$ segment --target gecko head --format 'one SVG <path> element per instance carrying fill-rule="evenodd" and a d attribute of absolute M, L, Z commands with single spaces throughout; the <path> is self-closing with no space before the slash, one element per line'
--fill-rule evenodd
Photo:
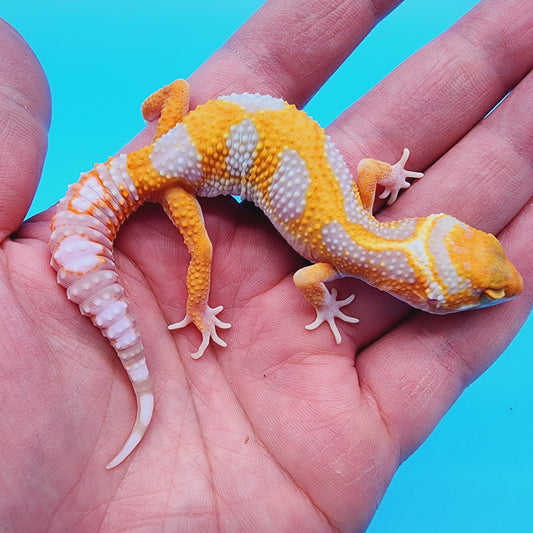
<path fill-rule="evenodd" d="M 439 291 L 428 291 L 430 312 L 443 313 L 490 306 L 509 300 L 523 291 L 523 280 L 514 266 L 507 258 L 503 248 L 494 235 L 472 228 L 450 216 L 441 216 L 437 221 L 429 238 L 429 247 L 433 252 L 434 262 L 434 270 L 438 275 Z"/>

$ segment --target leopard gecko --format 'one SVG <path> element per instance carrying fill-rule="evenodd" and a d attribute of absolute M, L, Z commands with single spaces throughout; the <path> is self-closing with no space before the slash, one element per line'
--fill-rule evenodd
<path fill-rule="evenodd" d="M 107 468 L 118 466 L 140 442 L 152 418 L 154 397 L 140 334 L 113 262 L 113 241 L 123 221 L 146 201 L 159 202 L 182 236 L 192 258 L 187 273 L 188 296 L 185 317 L 168 327 L 172 330 L 194 324 L 201 334 L 200 347 L 191 357 L 200 358 L 211 341 L 226 347 L 217 330 L 231 327 L 219 318 L 223 306 L 209 306 L 212 248 L 196 196 L 236 195 L 251 201 L 261 209 L 288 243 L 311 264 L 295 272 L 294 283 L 316 311 L 316 318 L 306 329 L 314 329 L 326 321 L 337 343 L 342 340 L 335 319 L 352 323 L 359 320 L 340 311 L 354 299 L 353 295 L 337 301 L 337 290 L 329 291 L 324 283 L 342 277 L 356 277 L 418 308 L 435 314 L 487 306 L 507 300 L 522 292 L 522 280 L 494 236 L 472 228 L 444 213 L 386 223 L 380 222 L 371 214 L 377 185 L 384 187 L 380 197 L 395 201 L 400 190 L 409 186 L 408 178 L 419 178 L 422 174 L 404 170 L 409 153 L 407 148 L 398 162 L 392 165 L 369 158 L 359 163 L 355 182 L 339 151 L 323 129 L 304 112 L 278 98 L 255 94 L 232 94 L 206 102 L 189 113 L 189 84 L 178 80 L 151 95 L 142 105 L 143 117 L 149 122 L 159 117 L 153 143 L 138 150 L 118 155 L 82 174 L 59 203 L 51 224 L 50 251 L 59 284 L 66 288 L 67 296 L 98 327 L 117 353 L 132 384 L 137 400 L 137 416 L 129 437 Z"/>

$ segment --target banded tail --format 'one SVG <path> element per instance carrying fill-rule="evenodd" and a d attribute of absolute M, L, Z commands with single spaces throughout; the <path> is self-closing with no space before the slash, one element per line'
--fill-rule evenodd
<path fill-rule="evenodd" d="M 52 256 L 51 265 L 57 270 L 57 282 L 67 290 L 67 297 L 78 305 L 82 314 L 89 317 L 111 344 L 121 361 L 133 386 L 137 402 L 136 420 L 130 435 L 116 457 L 106 466 L 109 470 L 122 462 L 138 444 L 146 431 L 152 417 L 154 400 L 151 380 L 135 319 L 118 279 L 113 258 L 112 244 L 121 223 L 143 203 L 126 168 L 126 155 L 121 155 L 105 164 L 99 164 L 92 170 L 82 175 L 78 182 L 70 186 L 65 197 L 59 202 L 56 214 L 51 223 L 51 235 L 49 244 Z"/>

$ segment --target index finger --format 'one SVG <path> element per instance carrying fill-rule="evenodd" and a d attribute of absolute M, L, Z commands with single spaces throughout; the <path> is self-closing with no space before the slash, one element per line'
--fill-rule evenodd
<path fill-rule="evenodd" d="M 282 98 L 302 108 L 313 95 L 380 20 L 402 0 L 384 0 L 373 2 L 374 9 L 369 9 L 369 3 L 363 0 L 314 0 L 304 4 L 290 0 L 269 0 L 230 37 L 228 41 L 192 74 L 188 80 L 191 86 L 191 108 L 212 98 L 234 92 L 256 92 Z M 144 131 L 126 146 L 126 150 L 140 147 L 151 139 L 152 130 Z"/>
<path fill-rule="evenodd" d="M 258 92 L 283 98 L 299 107 L 303 107 L 311 97 L 382 18 L 398 4 L 401 0 L 384 0 L 371 3 L 360 0 L 315 0 L 303 3 L 292 0 L 270 0 L 265 3 L 215 54 L 194 73 L 190 80 L 196 99 L 200 101 L 228 92 Z"/>

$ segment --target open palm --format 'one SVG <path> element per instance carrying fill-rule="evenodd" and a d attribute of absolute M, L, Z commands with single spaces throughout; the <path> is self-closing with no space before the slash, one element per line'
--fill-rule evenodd
<path fill-rule="evenodd" d="M 313 311 L 294 286 L 291 275 L 304 264 L 255 207 L 226 198 L 201 201 L 214 252 L 211 304 L 225 306 L 220 318 L 233 326 L 221 334 L 229 347 L 211 346 L 198 362 L 189 357 L 201 340 L 193 327 L 169 333 L 167 325 L 184 317 L 185 275 L 189 257 L 179 235 L 158 206 L 146 205 L 123 225 L 114 247 L 117 266 L 141 331 L 156 392 L 155 418 L 141 445 L 125 463 L 111 472 L 103 468 L 128 435 L 135 408 L 130 385 L 110 345 L 57 286 L 47 250 L 51 209 L 20 226 L 42 163 L 49 104 L 44 78 L 19 37 L 3 24 L 0 47 L 26 68 L 0 73 L 12 85 L 0 103 L 2 114 L 10 117 L 0 170 L 1 292 L 2 356 L 0 360 L 2 512 L 14 529 L 78 530 L 113 529 L 293 531 L 362 530 L 369 521 L 399 463 L 421 443 L 464 388 L 501 353 L 530 311 L 532 257 L 528 227 L 532 228 L 532 108 L 527 103 L 533 93 L 531 39 L 532 15 L 523 2 L 488 0 L 435 43 L 430 44 L 346 112 L 328 130 L 352 168 L 364 154 L 394 160 L 406 143 L 413 151 L 412 167 L 429 168 L 424 179 L 379 217 L 385 220 L 445 211 L 498 236 L 525 279 L 525 295 L 501 307 L 439 318 L 414 311 L 393 298 L 351 279 L 336 283 L 341 297 L 355 291 L 357 298 L 348 310 L 362 321 L 358 325 L 340 324 L 344 342 L 337 346 L 327 326 L 308 333 L 303 327 L 313 319 Z M 265 26 L 279 12 L 281 1 L 273 1 L 190 79 L 195 103 L 235 89 L 272 93 L 302 105 L 376 20 L 355 22 L 345 15 L 334 23 L 325 16 L 340 2 L 323 1 L 306 20 L 294 1 L 277 28 Z M 324 45 L 305 51 L 287 45 L 286 23 L 313 42 L 319 35 Z M 268 71 L 280 50 L 294 55 L 290 68 Z M 264 39 L 262 56 L 243 64 L 243 56 L 251 56 L 250 36 Z M 522 10 L 513 27 L 503 24 L 502 11 Z M 497 85 L 481 84 L 489 69 L 500 73 Z M 482 117 L 514 86 L 511 94 L 487 119 Z M 133 142 L 138 145 L 150 139 L 147 131 Z M 212 72 L 231 72 L 231 81 Z M 452 56 L 458 44 L 469 49 Z M 504 49 L 488 59 L 496 44 Z M 468 51 L 476 51 L 477 62 L 470 61 Z"/>

